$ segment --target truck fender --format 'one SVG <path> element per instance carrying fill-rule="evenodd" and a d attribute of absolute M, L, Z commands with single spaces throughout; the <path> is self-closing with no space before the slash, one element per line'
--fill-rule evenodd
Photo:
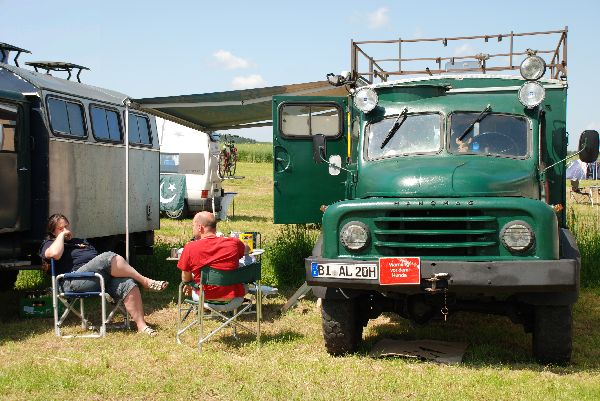
<path fill-rule="evenodd" d="M 570 230 L 562 228 L 559 233 L 559 257 L 562 259 L 567 259 L 576 260 L 578 281 L 576 290 L 572 292 L 549 293 L 531 294 L 521 294 L 516 298 L 520 301 L 532 305 L 536 305 L 540 306 L 547 305 L 572 305 L 577 301 L 579 290 L 579 274 L 581 266 L 581 256 L 574 237 Z"/>

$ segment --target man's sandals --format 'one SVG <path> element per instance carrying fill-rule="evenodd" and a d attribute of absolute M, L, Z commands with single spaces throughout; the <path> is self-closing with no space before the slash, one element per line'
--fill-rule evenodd
<path fill-rule="evenodd" d="M 169 283 L 166 281 L 149 280 L 147 289 L 146 290 L 154 292 L 160 292 L 164 290 L 168 287 Z"/>

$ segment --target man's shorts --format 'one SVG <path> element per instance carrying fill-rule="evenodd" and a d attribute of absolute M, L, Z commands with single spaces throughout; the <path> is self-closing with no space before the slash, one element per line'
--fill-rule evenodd
<path fill-rule="evenodd" d="M 104 278 L 105 290 L 112 298 L 116 300 L 123 299 L 137 284 L 132 278 L 117 278 L 110 275 L 111 262 L 114 256 L 118 256 L 113 252 L 104 252 L 94 258 L 73 272 L 88 272 L 99 273 Z M 87 278 L 83 279 L 75 279 L 65 280 L 63 287 L 66 292 L 91 292 L 100 291 L 100 284 L 98 278 Z"/>

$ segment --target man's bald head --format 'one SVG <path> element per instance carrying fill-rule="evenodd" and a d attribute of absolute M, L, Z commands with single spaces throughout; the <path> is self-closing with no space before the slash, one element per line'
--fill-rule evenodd
<path fill-rule="evenodd" d="M 203 233 L 202 230 L 205 234 L 207 233 L 212 234 L 216 233 L 216 229 L 217 223 L 215 216 L 209 212 L 204 211 L 196 214 L 193 219 L 194 232 L 194 236 L 196 237 Z"/>

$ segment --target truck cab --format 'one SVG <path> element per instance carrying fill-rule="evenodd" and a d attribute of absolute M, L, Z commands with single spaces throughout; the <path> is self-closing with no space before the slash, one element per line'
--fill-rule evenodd
<path fill-rule="evenodd" d="M 274 97 L 274 179 L 276 223 L 321 223 L 321 234 L 312 255 L 305 259 L 306 281 L 322 301 L 323 335 L 328 352 L 337 355 L 355 351 L 362 337 L 363 326 L 383 312 L 394 312 L 417 323 L 449 318 L 459 310 L 507 315 L 533 334 L 533 355 L 542 362 L 564 363 L 570 360 L 572 345 L 572 306 L 578 297 L 580 259 L 575 240 L 565 224 L 565 161 L 567 150 L 566 113 L 566 30 L 549 32 L 559 37 L 554 53 L 540 50 L 513 53 L 513 40 L 530 34 L 506 34 L 511 49 L 509 65 L 491 62 L 497 54 L 477 54 L 474 62 L 459 63 L 449 57 L 446 67 L 411 70 L 405 65 L 413 59 L 395 59 L 397 69 L 383 69 L 383 61 L 367 55 L 365 47 L 374 42 L 352 42 L 352 72 L 327 76 L 332 85 L 348 87 L 348 97 L 312 98 Z M 588 131 L 581 136 L 580 156 L 590 162 L 598 155 L 598 132 Z M 360 72 L 359 59 L 362 54 L 368 60 L 366 72 Z M 522 75 L 497 73 L 518 69 Z M 391 80 L 394 75 L 410 75 L 403 79 Z M 549 53 L 553 57 L 547 61 L 540 56 Z M 441 66 L 443 57 L 431 58 Z M 522 65 L 516 66 L 512 60 L 518 57 Z M 459 40 L 463 37 L 428 40 Z"/>

